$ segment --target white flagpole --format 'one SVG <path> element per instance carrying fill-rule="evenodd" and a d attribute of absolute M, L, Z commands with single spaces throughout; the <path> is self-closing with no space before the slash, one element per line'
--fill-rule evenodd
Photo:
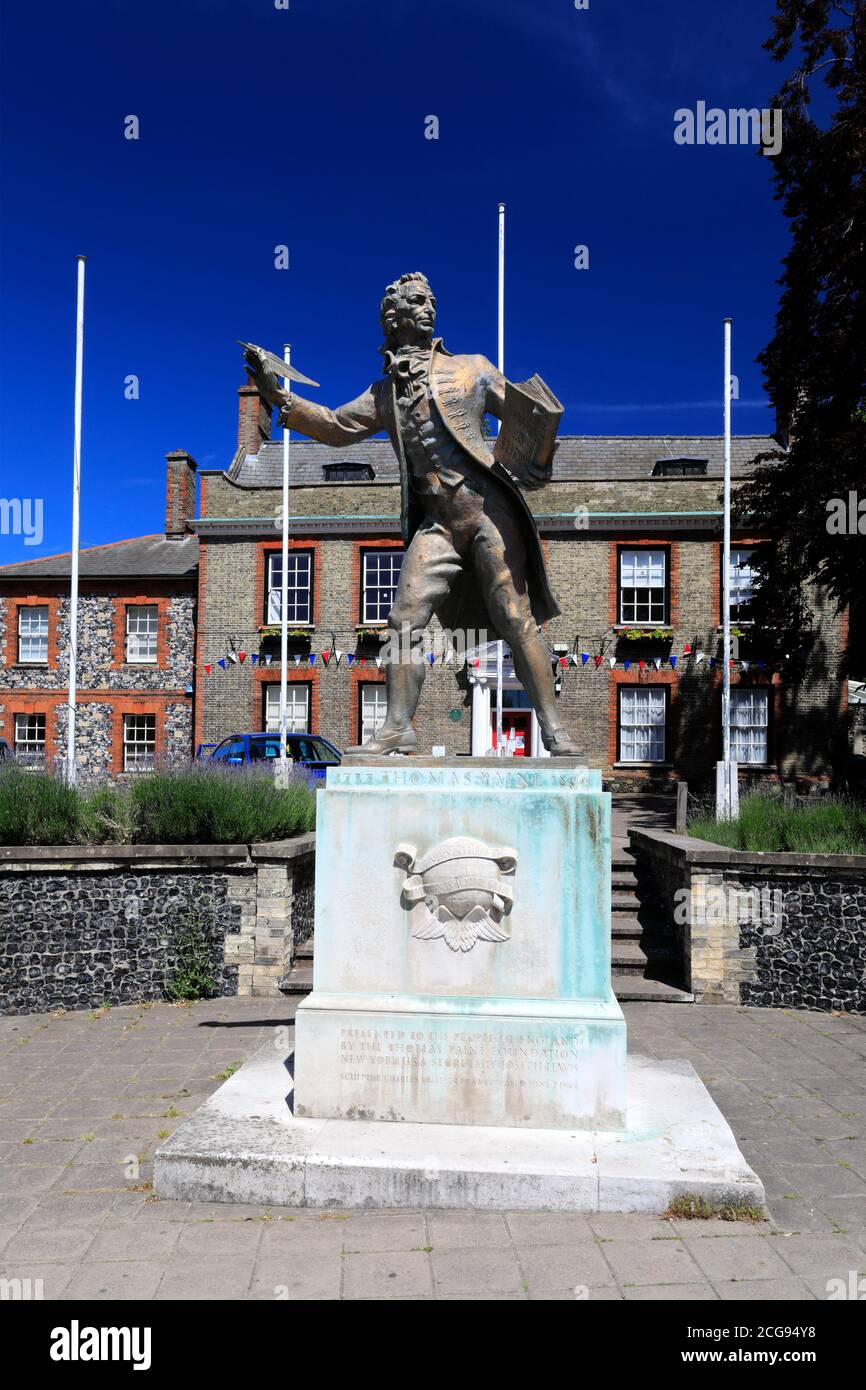
<path fill-rule="evenodd" d="M 67 782 L 75 786 L 77 774 L 76 753 L 77 648 L 78 624 L 80 521 L 80 481 L 83 369 L 85 258 L 81 254 L 77 258 L 76 356 L 75 365 L 72 522 L 69 635 L 69 660 L 67 716 Z"/>
<path fill-rule="evenodd" d="M 288 604 L 289 508 L 289 475 L 290 431 L 287 424 L 283 432 L 282 524 L 281 610 L 281 668 L 279 718 L 279 773 L 282 786 L 287 783 L 287 682 L 288 634 L 287 612 Z M 291 350 L 290 344 L 284 344 L 284 360 L 289 366 Z M 291 380 L 287 375 L 284 379 L 285 390 L 291 393 Z"/>
<path fill-rule="evenodd" d="M 498 206 L 498 365 L 500 373 L 504 375 L 504 277 L 505 255 L 505 204 L 500 202 Z M 501 639 L 497 641 L 496 702 L 496 754 L 499 758 L 504 755 L 503 740 L 503 667 L 504 645 Z M 497 421 L 497 433 L 500 428 Z"/>
<path fill-rule="evenodd" d="M 730 714 L 730 676 L 731 654 L 730 607 L 731 495 L 731 347 L 732 319 L 724 318 L 724 451 L 722 589 L 723 657 L 722 722 L 723 730 L 723 761 L 717 772 L 717 819 L 730 820 L 738 814 L 738 767 L 731 759 Z"/>

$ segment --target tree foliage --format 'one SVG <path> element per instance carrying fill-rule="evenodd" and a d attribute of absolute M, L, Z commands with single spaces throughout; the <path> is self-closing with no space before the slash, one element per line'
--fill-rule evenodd
<path fill-rule="evenodd" d="M 809 626 L 805 586 L 810 582 L 822 585 L 840 608 L 866 593 L 866 535 L 827 529 L 833 499 L 840 499 L 866 502 L 866 316 L 863 309 L 866 274 L 866 0 L 778 0 L 772 34 L 765 46 L 777 62 L 794 61 L 772 104 L 783 111 L 783 144 L 773 163 L 774 192 L 791 224 L 791 246 L 784 263 L 774 337 L 758 358 L 778 419 L 787 423 L 787 449 L 762 457 L 755 477 L 739 491 L 736 502 L 738 520 L 768 534 L 777 544 L 763 547 L 756 560 L 764 581 L 752 607 L 755 620 L 763 631 L 774 629 L 780 642 Z M 861 519 L 866 533 L 866 504 Z"/>

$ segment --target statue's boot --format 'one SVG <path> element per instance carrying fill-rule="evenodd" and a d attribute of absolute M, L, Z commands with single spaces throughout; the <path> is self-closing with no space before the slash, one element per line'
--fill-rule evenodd
<path fill-rule="evenodd" d="M 511 647 L 515 670 L 528 695 L 537 715 L 544 746 L 552 756 L 585 757 L 585 751 L 569 735 L 561 721 L 555 695 L 553 672 L 548 649 L 534 631 L 522 643 L 512 642 Z"/>
<path fill-rule="evenodd" d="M 346 756 L 362 755 L 369 756 L 392 754 L 411 754 L 417 750 L 417 737 L 411 721 L 419 700 L 425 673 L 423 663 L 407 661 L 387 665 L 386 677 L 388 710 L 385 721 L 375 738 L 365 744 L 352 746 L 344 750 Z"/>
<path fill-rule="evenodd" d="M 344 751 L 344 756 L 354 756 L 358 755 L 369 756 L 392 754 L 410 754 L 415 752 L 417 747 L 417 736 L 411 725 L 407 729 L 387 731 L 383 728 L 375 738 L 366 743 L 347 747 Z"/>
<path fill-rule="evenodd" d="M 583 758 L 586 751 L 580 747 L 576 741 L 571 738 L 562 725 L 548 732 L 542 731 L 541 735 L 544 746 L 552 756 L 565 756 Z"/>

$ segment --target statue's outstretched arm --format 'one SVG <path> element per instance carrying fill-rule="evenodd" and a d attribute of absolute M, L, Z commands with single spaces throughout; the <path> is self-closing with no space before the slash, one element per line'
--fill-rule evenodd
<path fill-rule="evenodd" d="M 372 386 L 356 399 L 334 410 L 319 405 L 292 394 L 288 396 L 284 392 L 279 414 L 279 423 L 321 443 L 332 446 L 344 446 L 359 442 L 385 429 Z"/>

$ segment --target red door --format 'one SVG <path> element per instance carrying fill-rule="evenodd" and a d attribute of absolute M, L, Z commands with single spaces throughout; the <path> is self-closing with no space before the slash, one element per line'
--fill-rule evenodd
<path fill-rule="evenodd" d="M 509 740 L 512 730 L 514 737 L 513 752 L 515 756 L 523 756 L 527 757 L 531 755 L 531 712 L 527 710 L 503 711 L 502 721 L 503 733 L 503 741 Z M 495 750 L 496 744 L 496 715 L 494 710 L 492 717 L 492 729 L 491 744 Z"/>

